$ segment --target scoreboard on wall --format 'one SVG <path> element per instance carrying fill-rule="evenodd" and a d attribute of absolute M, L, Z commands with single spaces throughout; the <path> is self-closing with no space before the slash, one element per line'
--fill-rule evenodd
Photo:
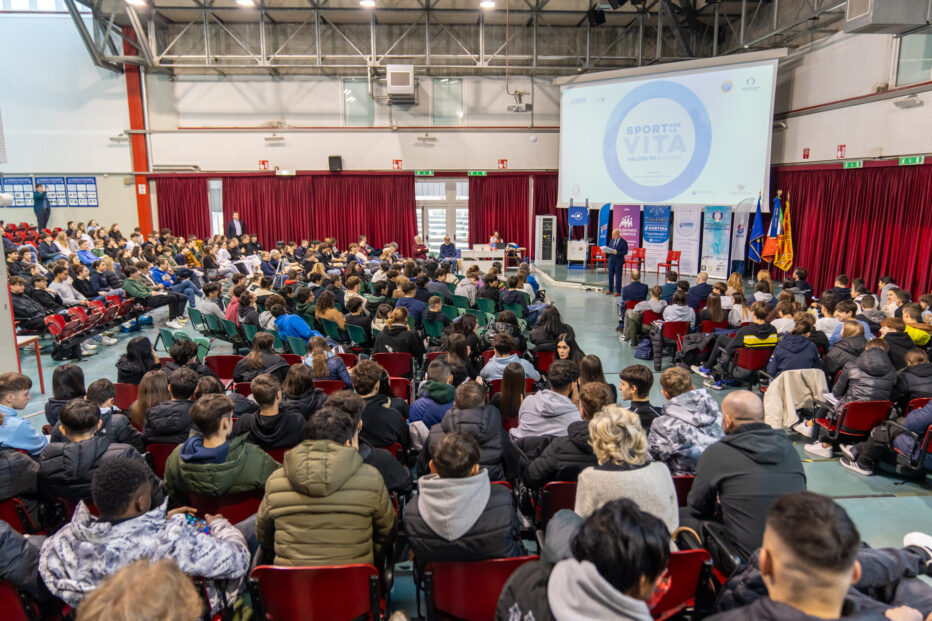
<path fill-rule="evenodd" d="M 12 207 L 33 207 L 33 193 L 36 185 L 40 184 L 44 186 L 51 207 L 99 207 L 96 177 L 87 177 L 22 177 L 2 177 L 2 191 L 13 195 L 14 199 Z"/>

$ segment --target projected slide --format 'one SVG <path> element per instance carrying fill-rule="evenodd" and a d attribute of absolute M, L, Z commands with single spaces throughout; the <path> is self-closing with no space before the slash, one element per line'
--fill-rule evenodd
<path fill-rule="evenodd" d="M 561 104 L 560 203 L 576 202 L 658 203 L 734 205 L 767 189 L 776 60 L 705 69 L 584 83 L 563 85 Z"/>

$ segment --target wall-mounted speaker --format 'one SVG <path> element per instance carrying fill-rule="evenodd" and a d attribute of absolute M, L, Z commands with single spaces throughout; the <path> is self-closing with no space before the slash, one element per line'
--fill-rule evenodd
<path fill-rule="evenodd" d="M 335 173 L 342 172 L 343 169 L 342 156 L 329 156 L 329 168 L 330 172 Z"/>

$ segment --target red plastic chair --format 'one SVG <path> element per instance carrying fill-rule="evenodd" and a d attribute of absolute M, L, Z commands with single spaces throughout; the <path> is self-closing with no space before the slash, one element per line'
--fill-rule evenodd
<path fill-rule="evenodd" d="M 594 245 L 590 246 L 589 269 L 592 270 L 596 269 L 596 264 L 600 264 L 607 268 L 607 259 L 600 246 Z"/>
<path fill-rule="evenodd" d="M 660 270 L 662 266 L 667 271 L 664 273 L 671 271 L 674 266 L 679 270 L 680 268 L 680 263 L 681 251 L 674 251 L 670 250 L 667 254 L 666 261 L 657 263 L 657 280 L 659 283 Z"/>
<path fill-rule="evenodd" d="M 113 405 L 123 411 L 128 411 L 132 405 L 136 400 L 138 396 L 139 384 L 118 383 L 114 383 L 114 386 L 116 395 L 113 402 Z"/>
<path fill-rule="evenodd" d="M 693 607 L 702 590 L 706 588 L 712 573 L 712 563 L 709 551 L 702 549 L 689 550 L 672 552 L 667 567 L 667 572 L 670 578 L 670 588 L 650 611 L 654 619 L 659 621 L 669 619 L 687 608 Z"/>
<path fill-rule="evenodd" d="M 160 478 L 164 478 L 165 472 L 165 467 L 167 460 L 170 455 L 178 445 L 176 444 L 166 444 L 154 443 L 147 445 L 147 452 L 152 463 L 153 470 Z"/>
<path fill-rule="evenodd" d="M 867 437 L 873 428 L 884 422 L 888 417 L 893 405 L 891 401 L 856 401 L 845 403 L 834 421 L 827 418 L 818 418 L 814 420 L 815 424 L 828 432 L 828 439 L 834 444 L 844 436 L 845 443 L 850 443 Z"/>
<path fill-rule="evenodd" d="M 5 621 L 32 621 L 42 618 L 39 607 L 33 599 L 24 591 L 16 587 L 13 583 L 6 580 L 0 580 L 0 608 L 3 612 L 3 617 Z"/>
<path fill-rule="evenodd" d="M 188 504 L 197 509 L 200 514 L 219 514 L 226 518 L 230 523 L 235 524 L 244 520 L 257 513 L 260 504 L 264 495 L 264 487 L 252 491 L 215 497 L 203 496 L 191 493 L 187 494 Z"/>
<path fill-rule="evenodd" d="M 577 482 L 556 481 L 545 484 L 542 490 L 540 504 L 537 508 L 537 523 L 542 530 L 551 517 L 558 511 L 564 509 L 574 510 L 575 504 Z"/>
<path fill-rule="evenodd" d="M 757 383 L 759 378 L 756 372 L 765 370 L 775 348 L 770 347 L 758 347 L 754 348 L 744 347 L 739 347 L 735 354 L 734 363 L 735 368 L 750 371 L 752 372 L 749 378 L 751 384 Z"/>
<path fill-rule="evenodd" d="M 395 352 L 393 353 L 377 353 L 372 355 L 372 359 L 385 369 L 388 373 L 390 377 L 406 377 L 410 378 L 413 372 L 413 357 L 411 354 L 402 352 Z"/>
<path fill-rule="evenodd" d="M 707 320 L 701 323 L 701 333 L 709 333 L 713 332 L 717 329 L 727 329 L 731 327 L 728 321 L 715 322 Z"/>
<path fill-rule="evenodd" d="M 667 321 L 663 323 L 662 332 L 663 339 L 675 340 L 679 336 L 684 336 L 688 334 L 689 330 L 689 321 Z"/>
<path fill-rule="evenodd" d="M 501 392 L 503 380 L 501 379 L 494 379 L 489 382 L 490 390 L 491 388 L 490 396 Z M 533 392 L 535 381 L 531 378 L 525 378 L 525 391 L 527 395 Z"/>
<path fill-rule="evenodd" d="M 929 403 L 932 399 L 932 398 L 915 398 L 910 401 L 907 406 L 905 413 L 908 413 L 916 409 L 920 409 Z"/>
<path fill-rule="evenodd" d="M 209 355 L 204 358 L 204 362 L 214 373 L 225 387 L 233 383 L 233 376 L 234 370 L 237 364 L 244 356 L 236 355 Z"/>
<path fill-rule="evenodd" d="M 483 359 L 483 364 L 487 364 L 495 355 L 495 351 L 492 349 L 490 349 L 485 351 L 481 352 L 481 356 Z M 512 350 L 511 354 L 518 354 L 520 357 L 520 352 L 516 350 Z"/>
<path fill-rule="evenodd" d="M 513 428 L 517 428 L 519 424 L 519 420 L 518 416 L 513 418 L 502 418 L 503 429 L 504 428 L 506 432 Z"/>
<path fill-rule="evenodd" d="M 383 449 L 387 451 L 400 462 L 404 463 L 404 449 L 401 444 L 396 442 L 390 445 L 383 447 L 377 447 Z"/>
<path fill-rule="evenodd" d="M 348 370 L 353 368 L 358 362 L 358 357 L 356 354 L 348 353 L 338 353 L 337 356 L 341 358 L 344 362 L 345 366 Z"/>
<path fill-rule="evenodd" d="M 494 618 L 498 599 L 503 587 L 514 571 L 527 562 L 538 561 L 537 555 L 469 562 L 446 562 L 430 563 L 425 567 L 424 582 L 426 609 L 426 618 L 430 621 L 437 618 L 447 618 L 462 621 L 487 621 Z"/>
<path fill-rule="evenodd" d="M 274 448 L 262 447 L 264 451 L 276 461 L 283 464 L 284 456 L 286 451 L 290 450 L 290 448 Z"/>
<path fill-rule="evenodd" d="M 426 363 L 429 365 L 434 360 L 440 356 L 448 354 L 446 351 L 436 351 L 434 352 L 430 352 L 426 354 Z"/>
<path fill-rule="evenodd" d="M 299 364 L 303 364 L 304 360 L 301 355 L 287 353 L 277 354 L 283 357 L 290 365 Z"/>
<path fill-rule="evenodd" d="M 318 379 L 314 379 L 313 382 L 314 386 L 321 389 L 327 395 L 340 391 L 345 390 L 346 386 L 342 380 Z"/>
<path fill-rule="evenodd" d="M 233 384 L 232 390 L 244 397 L 248 397 L 252 394 L 251 389 L 251 382 L 239 382 Z"/>
<path fill-rule="evenodd" d="M 642 324 L 650 324 L 658 320 L 662 319 L 662 314 L 650 310 L 646 310 L 642 312 L 642 316 L 641 320 Z"/>
<path fill-rule="evenodd" d="M 676 492 L 679 507 L 683 507 L 687 506 L 687 501 L 688 495 L 693 485 L 695 477 L 693 476 L 684 475 L 680 476 L 674 476 L 673 481 Z"/>
<path fill-rule="evenodd" d="M 637 305 L 639 301 L 633 300 L 628 300 L 624 302 L 625 308 L 626 311 L 631 310 L 633 310 L 636 305 Z"/>
<path fill-rule="evenodd" d="M 643 266 L 645 259 L 645 248 L 634 248 L 631 252 L 625 259 L 623 267 L 623 273 L 628 270 L 630 265 L 632 270 L 636 267 L 639 269 Z"/>
<path fill-rule="evenodd" d="M 24 504 L 17 498 L 11 498 L 0 502 L 0 520 L 7 522 L 14 530 L 22 534 L 35 534 L 40 532 L 39 528 L 35 523 L 29 514 Z"/>
<path fill-rule="evenodd" d="M 389 382 L 392 393 L 397 397 L 411 403 L 411 394 L 412 384 L 410 380 L 402 377 L 390 377 Z"/>
<path fill-rule="evenodd" d="M 289 621 L 297 619 L 336 621 L 348 621 L 359 618 L 379 619 L 383 608 L 379 593 L 379 577 L 377 569 L 373 565 L 355 564 L 353 565 L 309 567 L 282 567 L 263 565 L 257 567 L 250 573 L 250 587 L 255 596 L 254 603 L 261 603 L 255 618 L 273 621 Z"/>
<path fill-rule="evenodd" d="M 556 352 L 551 350 L 552 351 L 536 351 L 537 370 L 541 373 L 546 373 L 552 363 L 555 360 Z"/>

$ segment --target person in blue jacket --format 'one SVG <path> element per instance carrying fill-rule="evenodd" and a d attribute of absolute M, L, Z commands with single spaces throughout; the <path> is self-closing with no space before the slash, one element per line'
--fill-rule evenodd
<path fill-rule="evenodd" d="M 0 373 L 0 445 L 14 449 L 24 451 L 32 455 L 38 455 L 48 444 L 48 439 L 43 435 L 34 429 L 30 423 L 18 415 L 18 411 L 24 409 L 30 400 L 31 379 L 27 376 L 14 372 Z"/>
<path fill-rule="evenodd" d="M 455 273 L 457 270 L 457 250 L 455 244 L 451 242 L 450 236 L 444 236 L 444 242 L 439 249 L 439 253 L 441 261 L 450 265 L 451 271 Z"/>
<path fill-rule="evenodd" d="M 304 362 L 311 370 L 314 379 L 325 379 L 342 381 L 347 389 L 352 389 L 352 380 L 343 360 L 333 352 L 328 342 L 322 336 L 312 336 L 308 343 L 309 354 L 305 357 Z"/>
<path fill-rule="evenodd" d="M 412 403 L 408 415 L 409 422 L 421 421 L 428 429 L 442 421 L 445 415 L 454 405 L 455 390 L 451 368 L 445 360 L 436 359 L 429 364 L 427 372 L 427 381 L 423 383 L 419 391 L 421 396 Z"/>
<path fill-rule="evenodd" d="M 287 314 L 285 309 L 281 304 L 277 304 L 268 309 L 274 318 L 277 330 L 281 339 L 287 342 L 287 337 L 292 336 L 300 338 L 306 341 L 315 335 L 320 335 L 311 329 L 304 319 L 296 315 L 291 314 Z"/>
<path fill-rule="evenodd" d="M 782 371 L 804 369 L 822 369 L 822 363 L 817 346 L 809 338 L 812 328 L 807 322 L 797 322 L 791 332 L 782 337 L 778 342 L 768 363 L 766 373 L 772 377 L 776 377 Z"/>

